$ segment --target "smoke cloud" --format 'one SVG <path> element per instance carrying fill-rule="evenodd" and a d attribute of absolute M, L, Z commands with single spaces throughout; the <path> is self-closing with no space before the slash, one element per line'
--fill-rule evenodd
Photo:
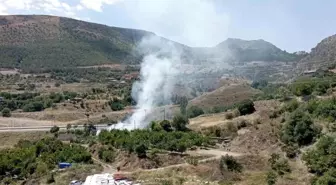
<path fill-rule="evenodd" d="M 137 5 L 130 9 L 130 16 L 134 18 L 134 21 L 142 25 L 143 29 L 156 32 L 160 35 L 165 33 L 165 30 L 169 30 L 170 35 L 168 38 L 194 46 L 203 46 L 212 45 L 224 39 L 228 21 L 227 16 L 217 13 L 214 5 L 211 1 L 201 0 L 179 1 L 142 1 L 137 3 Z M 163 103 L 170 103 L 173 89 L 178 77 L 180 82 L 183 74 L 181 64 L 190 59 L 186 59 L 184 54 L 185 50 L 191 48 L 182 46 L 157 36 L 143 39 L 136 49 L 137 52 L 144 53 L 145 55 L 141 64 L 140 77 L 140 81 L 133 84 L 132 92 L 132 96 L 137 102 L 136 110 L 129 118 L 124 121 L 112 126 L 111 128 L 120 129 L 126 129 L 143 128 L 147 127 L 151 119 L 148 115 L 159 105 Z"/>

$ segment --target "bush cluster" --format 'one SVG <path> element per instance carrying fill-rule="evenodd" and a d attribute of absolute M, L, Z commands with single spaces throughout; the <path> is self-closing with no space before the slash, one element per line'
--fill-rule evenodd
<path fill-rule="evenodd" d="M 131 153 L 137 153 L 139 157 L 144 157 L 146 151 L 153 148 L 165 150 L 170 151 L 180 152 L 184 152 L 188 148 L 195 146 L 200 146 L 207 145 L 211 142 L 208 138 L 194 132 L 188 132 L 174 131 L 168 132 L 163 130 L 161 131 L 154 131 L 147 129 L 142 130 L 135 130 L 131 131 L 125 130 L 120 130 L 102 131 L 98 137 L 100 142 L 105 145 L 113 146 L 114 148 L 121 149 L 127 151 Z"/>
<path fill-rule="evenodd" d="M 321 130 L 320 128 L 315 125 L 308 114 L 300 110 L 297 110 L 292 113 L 291 114 L 289 119 L 284 125 L 282 129 L 282 132 L 281 137 L 282 141 L 288 145 L 293 145 L 297 144 L 300 146 L 309 144 L 313 142 L 316 137 L 320 134 Z"/>
<path fill-rule="evenodd" d="M 62 142 L 53 138 L 47 138 L 34 142 L 24 140 L 20 141 L 14 148 L 0 150 L 0 181 L 6 177 L 12 178 L 16 177 L 20 180 L 24 179 L 31 176 L 42 176 L 54 169 L 58 162 L 83 163 L 92 163 L 91 154 L 83 147 L 79 145 L 71 144 L 71 145 L 62 143 Z"/>
<path fill-rule="evenodd" d="M 67 99 L 71 99 L 77 96 L 78 96 L 78 94 L 74 92 L 68 92 L 66 91 L 62 93 L 52 93 L 48 95 L 41 95 L 38 93 L 28 93 L 28 92 L 17 94 L 2 92 L 0 93 L 0 97 L 1 97 L 5 98 L 0 103 L 0 111 L 1 111 L 6 108 L 10 109 L 11 110 L 23 109 L 23 111 L 28 112 L 42 111 L 46 108 L 51 108 L 54 103 L 58 103 L 62 102 Z"/>
<path fill-rule="evenodd" d="M 303 159 L 311 172 L 317 175 L 313 182 L 311 183 L 314 185 L 324 185 L 335 184 L 336 182 L 336 152 L 335 154 L 336 148 L 336 141 L 335 137 L 331 136 L 324 136 L 319 140 L 314 148 L 309 150 L 303 155 Z"/>

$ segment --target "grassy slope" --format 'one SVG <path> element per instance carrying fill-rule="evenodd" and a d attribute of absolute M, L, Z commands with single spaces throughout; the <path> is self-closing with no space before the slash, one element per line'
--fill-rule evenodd
<path fill-rule="evenodd" d="M 133 64 L 141 62 L 142 54 L 133 49 L 144 37 L 153 36 L 157 39 L 164 48 L 173 46 L 182 53 L 182 61 L 187 62 L 194 60 L 201 62 L 207 61 L 218 58 L 222 61 L 228 59 L 222 57 L 223 53 L 227 52 L 231 53 L 233 58 L 229 58 L 241 62 L 257 60 L 272 61 L 292 61 L 296 60 L 295 56 L 284 51 L 265 41 L 247 41 L 235 39 L 229 39 L 215 47 L 211 48 L 193 48 L 156 36 L 152 33 L 146 31 L 113 27 L 66 18 L 61 17 L 34 15 L 17 15 L 13 16 L 0 16 L 0 67 L 7 67 L 11 68 L 16 67 L 27 71 L 31 70 L 35 71 L 43 69 L 52 69 L 56 68 L 119 63 Z M 149 52 L 159 48 L 153 46 L 146 46 Z M 171 46 L 167 43 L 173 43 Z"/>
<path fill-rule="evenodd" d="M 53 68 L 93 65 L 120 62 L 120 61 L 135 62 L 139 61 L 139 56 L 134 56 L 132 49 L 134 45 L 138 43 L 143 36 L 153 35 L 152 33 L 138 30 L 127 29 L 111 27 L 65 18 L 46 16 L 2 16 L 0 19 L 0 47 L 1 51 L 0 63 L 0 67 L 21 67 L 22 69 Z"/>

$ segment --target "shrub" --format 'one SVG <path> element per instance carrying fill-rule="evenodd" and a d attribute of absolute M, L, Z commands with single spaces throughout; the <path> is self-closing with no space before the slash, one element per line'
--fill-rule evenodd
<path fill-rule="evenodd" d="M 288 145 L 284 146 L 282 150 L 285 152 L 287 157 L 290 158 L 295 158 L 299 152 L 299 149 L 297 145 Z"/>
<path fill-rule="evenodd" d="M 98 154 L 99 158 L 106 162 L 114 162 L 116 156 L 115 152 L 112 147 L 108 147 L 108 148 L 105 147 L 101 147 L 98 152 Z"/>
<path fill-rule="evenodd" d="M 266 180 L 267 184 L 270 185 L 275 185 L 275 184 L 277 180 L 277 174 L 273 172 L 275 171 L 270 171 L 267 173 Z"/>
<path fill-rule="evenodd" d="M 243 167 L 234 157 L 227 155 L 221 157 L 219 167 L 221 172 L 223 173 L 228 170 L 228 171 L 239 172 L 239 173 L 242 172 Z"/>
<path fill-rule="evenodd" d="M 160 124 L 163 130 L 167 131 L 165 132 L 169 132 L 173 131 L 173 129 L 171 125 L 170 121 L 166 120 L 164 120 L 160 122 Z"/>
<path fill-rule="evenodd" d="M 290 167 L 288 161 L 288 160 L 280 158 L 279 154 L 274 154 L 274 152 L 271 156 L 270 160 L 269 158 L 269 162 L 270 164 L 272 169 L 278 173 L 280 175 L 284 175 L 286 173 L 292 172 L 291 171 Z"/>
<path fill-rule="evenodd" d="M 152 131 L 159 131 L 163 129 L 161 125 L 158 123 L 154 121 L 153 120 L 150 124 L 150 127 Z"/>
<path fill-rule="evenodd" d="M 9 108 L 4 108 L 2 111 L 2 116 L 5 117 L 11 117 L 11 112 Z"/>
<path fill-rule="evenodd" d="M 124 108 L 124 104 L 123 106 L 122 101 L 116 98 L 113 98 L 113 100 L 110 100 L 108 103 L 112 110 L 115 111 L 123 110 Z"/>
<path fill-rule="evenodd" d="M 179 114 L 175 116 L 174 117 L 172 122 L 172 126 L 176 129 L 174 130 L 181 131 L 186 131 L 187 129 L 186 125 L 190 122 L 189 121 L 187 117 L 180 114 Z"/>
<path fill-rule="evenodd" d="M 56 133 L 61 129 L 57 126 L 54 126 L 50 129 L 50 133 Z"/>
<path fill-rule="evenodd" d="M 145 158 L 146 156 L 146 152 L 148 149 L 148 147 L 144 144 L 138 144 L 140 145 L 136 146 L 135 151 L 137 154 L 139 158 Z"/>
<path fill-rule="evenodd" d="M 290 101 L 284 105 L 283 110 L 285 111 L 292 112 L 296 110 L 299 106 L 299 102 L 295 99 L 294 99 Z"/>
<path fill-rule="evenodd" d="M 237 107 L 240 113 L 240 115 L 245 115 L 253 113 L 255 111 L 254 104 L 252 100 L 245 100 L 241 102 L 238 106 L 239 107 Z"/>
<path fill-rule="evenodd" d="M 225 114 L 225 118 L 230 120 L 233 119 L 234 116 L 233 113 L 229 112 Z"/>
<path fill-rule="evenodd" d="M 281 140 L 285 143 L 289 145 L 293 144 L 297 144 L 300 146 L 309 144 L 320 134 L 321 130 L 321 129 L 314 125 L 310 117 L 305 113 L 299 110 L 297 110 L 291 114 L 288 122 L 283 126 L 282 131 Z"/>
<path fill-rule="evenodd" d="M 193 118 L 198 116 L 204 114 L 203 108 L 202 110 L 200 107 L 194 106 L 192 106 L 188 109 L 187 114 L 189 118 Z"/>
<path fill-rule="evenodd" d="M 242 119 L 238 121 L 237 122 L 237 126 L 238 130 L 242 128 L 244 128 L 248 126 L 249 125 L 251 124 L 247 121 L 248 120 Z"/>
<path fill-rule="evenodd" d="M 24 106 L 23 109 L 24 112 L 29 112 L 42 111 L 44 108 L 44 106 L 42 102 L 34 102 L 30 103 Z"/>
<path fill-rule="evenodd" d="M 314 148 L 309 150 L 305 153 L 304 154 L 302 158 L 306 163 L 307 166 L 310 171 L 317 174 L 318 175 L 322 175 L 330 169 L 332 168 L 336 168 L 336 153 L 335 155 L 336 147 L 336 141 L 334 137 L 330 136 L 325 136 L 320 139 L 319 140 Z"/>
<path fill-rule="evenodd" d="M 336 184 L 336 169 L 334 168 L 332 168 L 329 170 L 320 177 L 319 177 L 315 180 L 316 181 L 311 184 L 315 185 L 332 185 Z"/>

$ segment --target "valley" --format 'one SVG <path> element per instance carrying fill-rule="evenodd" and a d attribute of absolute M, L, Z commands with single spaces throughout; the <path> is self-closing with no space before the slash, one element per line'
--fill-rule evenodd
<path fill-rule="evenodd" d="M 202 184 L 225 185 L 231 184 L 244 185 L 258 184 L 277 185 L 305 184 L 324 185 L 334 181 L 335 155 L 336 85 L 335 62 L 333 58 L 335 35 L 325 39 L 309 53 L 301 52 L 289 53 L 264 40 L 246 40 L 230 38 L 213 47 L 191 47 L 169 40 L 147 31 L 113 27 L 61 17 L 32 15 L 10 15 L 0 17 L 0 184 L 68 184 L 73 180 L 85 181 L 87 176 L 103 173 L 118 174 L 143 185 L 198 185 Z M 161 69 L 147 72 L 145 62 L 151 53 L 160 53 L 155 59 L 175 59 L 175 52 L 179 53 L 177 62 L 172 64 L 171 70 L 179 72 L 171 73 Z M 117 125 L 131 121 L 132 129 L 112 129 Z M 73 164 L 70 168 L 60 169 L 59 162 L 67 162 Z M 132 118 L 138 111 L 143 117 L 142 121 Z M 155 40 L 147 45 L 142 42 L 149 38 Z M 148 95 L 140 98 L 139 93 L 149 91 Z M 155 98 L 149 93 L 154 86 Z M 145 85 L 152 78 L 154 85 Z M 146 106 L 138 106 L 142 100 Z M 148 74 L 154 74 L 148 81 Z"/>

